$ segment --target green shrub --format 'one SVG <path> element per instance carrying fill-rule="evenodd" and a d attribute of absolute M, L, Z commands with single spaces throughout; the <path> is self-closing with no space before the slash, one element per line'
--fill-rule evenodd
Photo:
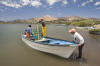
<path fill-rule="evenodd" d="M 70 24 L 77 26 L 82 27 L 92 26 L 92 23 L 88 22 L 74 22 Z"/>
<path fill-rule="evenodd" d="M 90 32 L 88 33 L 93 34 L 99 34 L 100 36 L 100 29 L 93 29 L 88 31 Z"/>
<path fill-rule="evenodd" d="M 100 21 L 94 21 L 94 24 L 100 24 Z"/>
<path fill-rule="evenodd" d="M 73 21 L 66 24 L 71 25 L 82 27 L 93 26 L 95 24 L 93 20 L 89 20 L 87 19 L 85 20 L 81 20 Z"/>
<path fill-rule="evenodd" d="M 70 22 L 65 23 L 68 25 L 69 25 L 72 23 Z"/>

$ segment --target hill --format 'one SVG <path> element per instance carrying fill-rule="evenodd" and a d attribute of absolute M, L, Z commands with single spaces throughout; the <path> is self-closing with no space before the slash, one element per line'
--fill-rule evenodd
<path fill-rule="evenodd" d="M 100 19 L 98 18 L 85 18 L 77 16 L 73 16 L 61 17 L 57 17 L 55 18 L 49 15 L 46 15 L 46 16 L 34 18 L 27 19 L 23 20 L 24 19 L 19 19 L 11 21 L 6 22 L 6 23 L 10 23 L 17 24 L 15 23 L 26 24 L 31 24 L 36 23 L 41 19 L 45 19 L 43 20 L 47 23 L 51 23 L 55 24 L 53 23 L 60 24 L 69 24 L 76 25 L 76 23 L 81 23 L 79 22 L 84 23 L 82 22 L 86 23 L 84 22 L 88 23 L 86 22 L 91 23 L 99 24 L 100 23 Z M 0 23 L 5 23 L 2 21 L 0 21 Z"/>

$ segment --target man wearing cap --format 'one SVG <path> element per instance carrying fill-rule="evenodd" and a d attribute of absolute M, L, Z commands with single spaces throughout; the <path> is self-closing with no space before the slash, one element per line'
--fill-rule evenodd
<path fill-rule="evenodd" d="M 68 31 L 72 34 L 73 39 L 73 43 L 74 41 L 77 45 L 78 44 L 79 47 L 78 48 L 79 54 L 78 52 L 78 57 L 75 59 L 80 59 L 82 56 L 82 49 L 84 45 L 84 39 L 78 32 L 77 33 L 75 29 L 72 29 Z"/>
<path fill-rule="evenodd" d="M 40 19 L 39 23 L 42 24 L 42 33 L 43 37 L 46 37 L 46 25 L 43 19 Z"/>

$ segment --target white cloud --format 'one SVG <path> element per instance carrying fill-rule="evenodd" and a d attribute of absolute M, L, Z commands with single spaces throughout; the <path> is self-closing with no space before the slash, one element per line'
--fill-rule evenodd
<path fill-rule="evenodd" d="M 30 0 L 20 0 L 21 4 L 24 6 L 29 4 L 30 2 Z"/>
<path fill-rule="evenodd" d="M 39 1 L 34 0 L 36 1 L 31 1 L 31 5 L 34 6 L 38 7 L 42 5 L 43 4 Z"/>
<path fill-rule="evenodd" d="M 51 6 L 58 2 L 62 2 L 64 5 L 68 4 L 68 1 L 66 0 L 46 0 L 47 3 Z"/>
<path fill-rule="evenodd" d="M 99 1 L 94 4 L 96 6 L 100 5 L 100 1 Z"/>
<path fill-rule="evenodd" d="M 62 2 L 64 5 L 68 4 L 68 2 L 69 1 L 65 0 Z"/>
<path fill-rule="evenodd" d="M 77 0 L 73 0 L 75 4 L 77 1 Z"/>
<path fill-rule="evenodd" d="M 81 4 L 83 5 L 81 6 L 85 6 L 87 3 L 87 2 L 85 2 Z"/>
<path fill-rule="evenodd" d="M 89 3 L 91 3 L 95 0 L 87 0 L 87 1 L 82 3 L 81 6 L 84 6 Z"/>
<path fill-rule="evenodd" d="M 20 0 L 22 5 L 24 6 L 29 5 L 36 7 L 38 7 L 43 4 L 39 1 L 41 0 Z"/>
<path fill-rule="evenodd" d="M 100 10 L 100 7 L 96 8 L 96 9 Z"/>
<path fill-rule="evenodd" d="M 21 5 L 16 3 L 15 1 L 13 4 L 13 2 L 1 1 L 0 3 L 1 3 L 6 6 L 17 8 L 21 7 Z"/>
<path fill-rule="evenodd" d="M 57 2 L 61 1 L 59 0 L 46 0 L 47 2 L 50 6 L 56 3 Z"/>
<path fill-rule="evenodd" d="M 0 7 L 0 12 L 3 12 L 9 8 L 4 7 Z"/>
<path fill-rule="evenodd" d="M 0 12 L 3 12 L 4 10 L 5 9 L 0 9 Z"/>
<path fill-rule="evenodd" d="M 41 6 L 42 5 L 43 6 L 47 4 L 43 4 L 41 1 L 43 0 L 0 0 L 0 4 L 2 4 L 9 7 L 18 8 L 30 5 L 30 6 L 37 7 Z M 56 3 L 59 3 L 57 2 L 64 4 L 62 5 L 66 5 L 70 3 L 68 1 L 70 0 L 44 0 L 48 3 L 49 7 L 50 7 Z M 80 5 L 83 6 L 84 6 L 90 3 L 94 2 L 94 0 L 87 0 Z M 100 5 L 100 1 L 99 1 L 94 4 L 96 6 Z M 74 4 L 75 3 L 79 0 L 73 0 Z M 47 8 L 48 8 L 48 7 L 47 6 Z"/>
<path fill-rule="evenodd" d="M 41 0 L 18 0 L 20 1 L 12 0 L 3 0 L 1 1 L 0 2 L 0 3 L 6 6 L 13 7 L 14 8 L 18 8 L 23 7 L 29 5 L 36 7 L 38 7 L 43 4 L 39 1 Z"/>
<path fill-rule="evenodd" d="M 88 1 L 93 2 L 95 0 L 90 0 Z"/>
<path fill-rule="evenodd" d="M 100 10 L 100 7 L 96 8 L 96 9 Z"/>
<path fill-rule="evenodd" d="M 0 12 L 3 12 L 9 8 L 2 6 L 0 6 L 0 7 Z"/>

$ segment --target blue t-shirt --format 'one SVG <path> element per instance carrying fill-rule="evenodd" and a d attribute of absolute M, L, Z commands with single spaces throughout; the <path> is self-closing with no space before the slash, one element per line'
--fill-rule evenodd
<path fill-rule="evenodd" d="M 32 35 L 32 29 L 33 28 L 29 27 L 25 30 L 28 30 L 26 31 Z"/>

